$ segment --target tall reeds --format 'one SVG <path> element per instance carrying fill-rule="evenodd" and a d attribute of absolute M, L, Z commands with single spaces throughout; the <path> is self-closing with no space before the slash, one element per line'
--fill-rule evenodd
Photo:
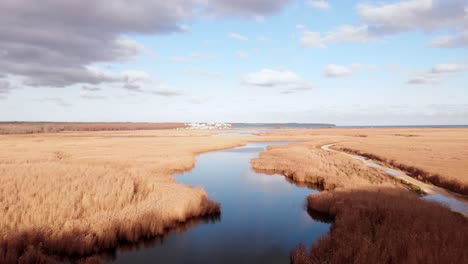
<path fill-rule="evenodd" d="M 114 132 L 102 133 L 70 133 L 64 134 L 3 136 L 0 147 L 0 263 L 40 263 L 67 257 L 91 256 L 123 244 L 133 243 L 166 233 L 170 229 L 179 228 L 179 224 L 201 216 L 219 214 L 220 206 L 209 200 L 204 190 L 178 184 L 171 174 L 192 169 L 196 153 L 236 146 L 244 143 L 245 139 L 198 136 L 187 136 L 187 131 L 175 131 L 170 133 L 158 131 L 139 133 L 136 137 Z M 195 130 L 189 134 L 198 135 Z"/>
<path fill-rule="evenodd" d="M 421 181 L 428 182 L 435 185 L 446 189 L 459 194 L 468 195 L 468 185 L 466 185 L 457 180 L 443 177 L 439 174 L 435 173 L 431 173 L 420 168 L 414 166 L 406 165 L 401 162 L 394 160 L 389 160 L 380 156 L 370 153 L 363 152 L 355 149 L 341 147 L 340 150 L 350 153 L 354 154 L 370 159 L 379 161 L 405 172 L 408 175 Z"/>
<path fill-rule="evenodd" d="M 251 160 L 251 165 L 256 171 L 266 173 L 283 175 L 295 182 L 300 183 L 306 183 L 314 185 L 318 188 L 324 190 L 332 190 L 336 188 L 345 188 L 369 185 L 370 184 L 393 184 L 393 180 L 379 171 L 364 165 L 362 163 L 339 154 L 325 151 L 308 144 L 293 144 L 284 146 L 275 146 L 269 147 L 267 151 L 260 153 L 259 157 Z"/>

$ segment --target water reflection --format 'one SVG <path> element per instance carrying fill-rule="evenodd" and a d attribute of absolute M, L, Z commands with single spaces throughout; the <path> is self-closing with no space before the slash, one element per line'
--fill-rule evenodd
<path fill-rule="evenodd" d="M 178 223 L 173 226 L 161 235 L 139 240 L 138 242 L 127 242 L 121 241 L 118 246 L 118 248 L 115 248 L 85 257 L 78 257 L 68 256 L 59 258 L 61 262 L 72 263 L 93 263 L 114 262 L 118 260 L 118 256 L 127 252 L 135 251 L 156 246 L 163 244 L 170 235 L 184 232 L 200 224 L 204 224 L 209 225 L 221 221 L 221 214 L 212 214 L 207 216 L 192 218 L 184 222 Z"/>
<path fill-rule="evenodd" d="M 334 216 L 321 212 L 311 209 L 307 209 L 307 212 L 310 217 L 315 220 L 324 223 L 332 223 L 334 220 Z"/>
<path fill-rule="evenodd" d="M 250 160 L 255 157 L 269 145 L 276 144 L 285 144 L 281 143 L 252 143 L 244 147 L 204 154 L 197 157 L 196 167 L 192 171 L 177 176 L 178 181 L 188 185 L 201 186 L 207 191 L 209 198 L 220 203 L 222 208 L 222 219 L 211 224 L 201 223 L 181 233 L 171 233 L 159 243 L 130 251 L 119 251 L 115 259 L 116 263 L 283 263 L 289 263 L 289 251 L 298 244 L 303 243 L 309 245 L 329 230 L 329 222 L 316 215 L 312 216 L 305 208 L 305 198 L 311 193 L 316 191 L 303 187 L 299 187 L 289 182 L 282 176 L 267 175 L 254 172 L 250 167 Z"/>
<path fill-rule="evenodd" d="M 423 197 L 423 199 L 440 203 L 449 207 L 450 208 L 454 211 L 463 212 L 461 213 L 467 216 L 468 216 L 468 203 L 460 201 L 456 199 L 441 195 L 438 194 L 434 195 L 430 195 Z"/>

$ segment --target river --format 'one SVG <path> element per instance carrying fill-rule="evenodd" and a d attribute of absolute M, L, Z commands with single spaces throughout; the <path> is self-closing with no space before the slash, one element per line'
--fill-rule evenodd
<path fill-rule="evenodd" d="M 194 225 L 183 232 L 171 233 L 161 241 L 133 250 L 126 251 L 120 250 L 115 255 L 114 263 L 289 263 L 289 251 L 301 242 L 309 246 L 313 242 L 329 231 L 330 224 L 320 220 L 314 220 L 307 211 L 305 202 L 308 195 L 318 191 L 304 187 L 299 187 L 287 181 L 283 176 L 262 174 L 254 172 L 250 166 L 250 160 L 258 156 L 268 145 L 283 144 L 287 142 L 263 142 L 261 143 L 251 143 L 246 146 L 202 154 L 196 157 L 196 165 L 193 170 L 176 176 L 177 181 L 183 184 L 203 187 L 206 191 L 209 198 L 221 204 L 221 216 L 210 221 L 203 221 Z M 314 215 L 316 219 L 321 218 Z"/>

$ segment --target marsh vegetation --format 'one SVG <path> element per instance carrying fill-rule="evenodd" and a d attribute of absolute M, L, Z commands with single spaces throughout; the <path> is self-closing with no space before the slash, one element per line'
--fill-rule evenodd
<path fill-rule="evenodd" d="M 417 196 L 410 192 L 393 188 L 380 188 L 372 188 L 350 189 L 309 195 L 308 200 L 309 209 L 328 214 L 334 217 L 334 221 L 330 233 L 323 237 L 311 246 L 299 245 L 291 253 L 291 262 L 299 264 L 306 263 L 466 263 L 468 259 L 468 253 L 465 249 L 468 242 L 468 220 L 463 216 L 453 212 L 439 204 L 422 200 Z"/>
<path fill-rule="evenodd" d="M 102 260 L 98 255 L 123 245 L 130 245 L 166 234 L 170 229 L 185 230 L 180 224 L 203 216 L 220 214 L 220 206 L 216 195 L 205 190 L 178 183 L 173 174 L 188 171 L 194 167 L 196 154 L 244 145 L 250 141 L 292 141 L 288 145 L 268 147 L 265 151 L 251 157 L 250 164 L 257 172 L 283 175 L 293 184 L 318 188 L 324 192 L 311 195 L 307 201 L 308 211 L 333 220 L 331 232 L 315 243 L 306 240 L 307 245 L 296 248 L 291 256 L 295 263 L 342 262 L 346 257 L 357 263 L 379 260 L 376 252 L 382 252 L 381 258 L 391 262 L 467 262 L 467 255 L 462 249 L 468 236 L 466 218 L 438 204 L 420 199 L 414 190 L 410 190 L 386 173 L 347 156 L 322 150 L 320 146 L 335 142 L 338 147 L 371 154 L 385 162 L 391 160 L 432 173 L 437 173 L 442 181 L 456 180 L 463 186 L 467 181 L 463 173 L 468 161 L 466 129 L 308 129 L 304 130 L 278 130 L 252 135 L 229 137 L 211 137 L 218 132 L 177 130 L 74 132 L 19 135 L 4 135 L 0 137 L 0 259 L 2 263 L 52 262 L 70 257 L 92 261 Z M 254 188 L 261 182 L 251 181 Z M 435 248 L 444 248 L 438 253 Z"/>

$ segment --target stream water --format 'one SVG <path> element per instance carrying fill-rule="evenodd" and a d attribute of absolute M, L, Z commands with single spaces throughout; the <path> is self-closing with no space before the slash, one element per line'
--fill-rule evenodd
<path fill-rule="evenodd" d="M 458 195 L 454 194 L 450 196 L 438 194 L 427 195 L 422 197 L 422 199 L 442 204 L 446 206 L 452 210 L 460 213 L 468 217 L 468 201 L 462 195 Z M 391 175 L 396 176 L 404 173 L 397 170 L 384 167 L 361 156 L 353 155 L 353 158 L 365 162 L 366 166 L 382 169 L 387 173 Z"/>
<path fill-rule="evenodd" d="M 330 224 L 323 221 L 321 217 L 306 210 L 305 200 L 308 195 L 317 191 L 289 183 L 283 176 L 262 174 L 254 172 L 250 166 L 250 160 L 255 157 L 269 145 L 280 144 L 286 144 L 286 142 L 264 142 L 262 143 L 251 143 L 242 147 L 201 154 L 196 159 L 196 167 L 191 171 L 176 176 L 178 182 L 188 185 L 204 187 L 209 198 L 221 204 L 221 214 L 219 218 L 200 222 L 180 233 L 171 233 L 162 240 L 135 250 L 117 252 L 114 259 L 115 263 L 289 263 L 289 251 L 301 242 L 309 246 L 322 235 L 329 231 Z"/>

